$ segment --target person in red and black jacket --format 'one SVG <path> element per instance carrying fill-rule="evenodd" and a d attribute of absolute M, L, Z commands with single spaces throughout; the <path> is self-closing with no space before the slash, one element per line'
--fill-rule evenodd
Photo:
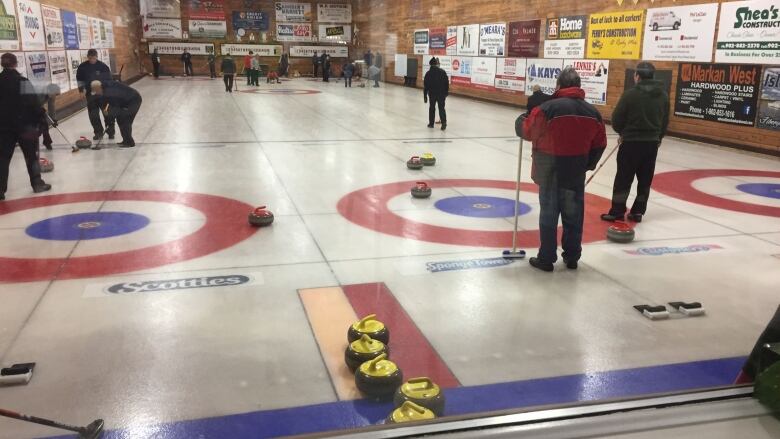
<path fill-rule="evenodd" d="M 537 257 L 530 258 L 529 263 L 534 267 L 551 273 L 557 260 L 557 238 L 558 218 L 562 219 L 563 229 L 562 243 L 564 261 L 568 269 L 576 269 L 581 256 L 584 213 L 584 192 L 586 171 L 594 170 L 607 144 L 605 126 L 597 109 L 584 100 L 585 93 L 581 88 L 581 79 L 573 68 L 567 67 L 560 74 L 557 80 L 557 87 L 552 99 L 535 108 L 527 117 L 521 116 L 516 127 L 518 136 L 533 142 L 532 180 L 539 186 L 540 212 L 540 246 Z"/>

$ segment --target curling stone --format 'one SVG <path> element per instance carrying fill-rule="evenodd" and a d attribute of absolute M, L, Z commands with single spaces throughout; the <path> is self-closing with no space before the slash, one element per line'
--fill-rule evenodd
<path fill-rule="evenodd" d="M 387 354 L 383 353 L 374 359 L 363 363 L 359 366 L 355 373 L 355 379 L 356 387 L 365 395 L 376 398 L 388 398 L 392 397 L 396 390 L 403 382 L 402 372 L 395 363 L 387 359 Z"/>
<path fill-rule="evenodd" d="M 92 141 L 83 136 L 81 136 L 76 142 L 76 146 L 80 149 L 86 149 L 91 147 L 92 145 Z"/>
<path fill-rule="evenodd" d="M 620 243 L 628 243 L 634 240 L 635 236 L 635 231 L 628 224 L 621 222 L 617 222 L 608 228 L 607 233 L 607 239 L 613 242 Z"/>
<path fill-rule="evenodd" d="M 376 320 L 376 314 L 372 314 L 365 317 L 359 321 L 354 323 L 349 327 L 347 336 L 349 344 L 360 339 L 364 334 L 369 336 L 373 340 L 379 341 L 386 345 L 389 343 L 389 332 L 385 325 L 380 321 Z"/>
<path fill-rule="evenodd" d="M 261 227 L 270 225 L 274 220 L 274 215 L 270 211 L 266 210 L 266 206 L 260 206 L 250 213 L 248 218 L 249 222 L 252 226 Z"/>
<path fill-rule="evenodd" d="M 51 172 L 54 170 L 54 163 L 45 158 L 39 158 L 39 162 L 40 168 L 42 173 L 46 173 Z"/>
<path fill-rule="evenodd" d="M 436 415 L 430 410 L 415 403 L 410 401 L 406 401 L 399 407 L 394 410 L 386 419 L 385 424 L 391 424 L 402 423 L 435 419 Z"/>
<path fill-rule="evenodd" d="M 415 170 L 419 170 L 423 168 L 424 166 L 419 156 L 412 156 L 407 163 L 407 168 L 410 169 Z"/>
<path fill-rule="evenodd" d="M 445 398 L 439 386 L 426 377 L 419 377 L 410 379 L 399 387 L 394 396 L 394 403 L 395 407 L 401 407 L 406 402 L 411 402 L 423 407 L 431 411 L 437 416 L 442 416 L 444 412 Z"/>
<path fill-rule="evenodd" d="M 411 190 L 411 194 L 414 198 L 418 198 L 422 199 L 430 197 L 432 193 L 432 189 L 424 182 L 417 182 L 415 186 Z"/>
<path fill-rule="evenodd" d="M 433 166 L 436 164 L 436 160 L 435 156 L 431 153 L 424 153 L 420 158 L 420 160 L 424 166 Z"/>
<path fill-rule="evenodd" d="M 374 340 L 364 333 L 361 338 L 349 344 L 345 351 L 345 362 L 351 372 L 354 373 L 357 368 L 363 363 L 374 359 L 380 355 L 389 353 L 386 345 L 380 341 Z"/>

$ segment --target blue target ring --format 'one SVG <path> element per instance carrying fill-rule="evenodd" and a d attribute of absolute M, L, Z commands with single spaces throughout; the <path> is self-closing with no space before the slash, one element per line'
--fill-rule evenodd
<path fill-rule="evenodd" d="M 750 194 L 769 198 L 780 199 L 780 184 L 760 183 L 750 183 L 746 184 L 737 185 L 737 189 L 743 192 Z"/>
<path fill-rule="evenodd" d="M 100 239 L 130 234 L 146 227 L 150 222 L 149 218 L 138 214 L 123 212 L 94 212 L 88 213 L 70 214 L 52 218 L 37 222 L 27 227 L 26 232 L 31 237 L 44 240 L 70 241 Z"/>
<path fill-rule="evenodd" d="M 435 207 L 441 211 L 455 215 L 480 218 L 505 218 L 514 216 L 515 202 L 514 200 L 504 198 L 487 196 L 459 196 L 440 200 L 435 203 Z M 528 214 L 532 210 L 529 205 L 522 203 L 518 203 L 518 215 Z"/>

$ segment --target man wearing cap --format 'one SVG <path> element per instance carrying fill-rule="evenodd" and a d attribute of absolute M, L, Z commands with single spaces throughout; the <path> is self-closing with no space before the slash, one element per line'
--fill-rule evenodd
<path fill-rule="evenodd" d="M 88 60 L 82 63 L 77 70 L 77 79 L 79 92 L 83 94 L 87 101 L 87 106 L 89 118 L 94 131 L 93 141 L 102 139 L 104 132 L 100 117 L 100 110 L 92 94 L 90 86 L 91 82 L 97 80 L 111 80 L 111 73 L 109 67 L 98 59 L 97 51 L 91 48 L 88 52 Z M 105 132 L 109 136 L 109 140 L 114 139 L 115 131 L 115 125 L 114 120 L 104 116 L 105 124 L 106 125 Z"/>
<path fill-rule="evenodd" d="M 655 168 L 658 149 L 667 130 L 669 119 L 669 97 L 661 81 L 654 79 L 655 67 L 650 62 L 641 62 L 637 66 L 634 76 L 635 86 L 624 92 L 613 111 L 612 118 L 613 129 L 620 135 L 617 159 L 617 170 L 613 187 L 612 207 L 608 213 L 601 215 L 602 220 L 611 222 L 624 220 L 627 209 L 627 202 L 635 175 L 637 180 L 637 195 L 628 216 L 629 221 L 641 222 L 646 210 Z"/>
<path fill-rule="evenodd" d="M 436 106 L 438 105 L 440 119 L 442 124 L 441 129 L 443 132 L 447 127 L 447 117 L 445 107 L 445 103 L 449 90 L 449 79 L 445 71 L 439 67 L 439 59 L 434 57 L 430 61 L 430 70 L 424 75 L 424 102 L 428 103 L 430 98 L 429 111 L 429 122 L 428 127 L 433 129 L 435 120 Z"/>
<path fill-rule="evenodd" d="M 17 142 L 21 148 L 25 159 L 31 185 L 35 193 L 45 192 L 51 189 L 51 185 L 47 184 L 42 180 L 39 162 L 38 151 L 39 124 L 44 111 L 41 106 L 41 102 L 30 82 L 15 70 L 18 64 L 16 56 L 10 53 L 4 53 L 0 59 L 0 64 L 2 68 L 0 75 L 0 201 L 4 200 L 8 181 L 10 164 Z"/>

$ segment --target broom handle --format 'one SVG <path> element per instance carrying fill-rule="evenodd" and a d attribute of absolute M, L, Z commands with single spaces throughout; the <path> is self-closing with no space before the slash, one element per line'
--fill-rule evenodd
<path fill-rule="evenodd" d="M 587 180 L 585 184 L 586 187 L 593 179 L 596 175 L 607 162 L 611 156 L 615 153 L 621 145 L 622 144 L 617 144 L 605 159 L 591 175 Z"/>
<path fill-rule="evenodd" d="M 521 136 L 520 140 L 517 175 L 516 190 L 515 204 L 514 209 L 514 222 L 512 251 L 513 253 L 517 251 L 517 240 L 519 205 L 520 193 L 521 177 L 522 159 L 524 140 Z"/>
<path fill-rule="evenodd" d="M 38 424 L 56 428 L 63 429 L 80 433 L 82 430 L 82 428 L 59 423 L 45 419 L 33 416 L 29 416 L 18 413 L 0 408 L 0 416 L 6 417 L 19 420 Z"/>

